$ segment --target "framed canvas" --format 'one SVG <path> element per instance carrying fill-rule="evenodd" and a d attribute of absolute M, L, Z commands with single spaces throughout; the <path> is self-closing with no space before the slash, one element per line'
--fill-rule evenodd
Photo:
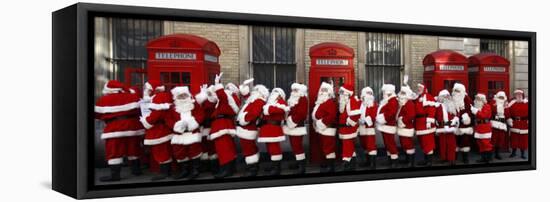
<path fill-rule="evenodd" d="M 532 32 L 297 17 L 97 4 L 78 3 L 52 13 L 53 53 L 52 57 L 53 93 L 53 189 L 77 199 L 295 185 L 527 170 L 536 169 L 536 33 Z"/>

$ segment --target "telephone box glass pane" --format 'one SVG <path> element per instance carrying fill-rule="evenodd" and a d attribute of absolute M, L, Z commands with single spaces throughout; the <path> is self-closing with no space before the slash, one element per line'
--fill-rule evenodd
<path fill-rule="evenodd" d="M 444 80 L 444 89 L 446 89 L 450 92 L 452 92 L 452 89 L 455 83 L 459 82 L 459 80 Z"/>
<path fill-rule="evenodd" d="M 499 91 L 504 90 L 504 82 L 502 81 L 488 81 L 488 88 L 487 97 L 488 99 L 492 99 L 495 94 Z"/>
<path fill-rule="evenodd" d="M 167 72 L 161 72 L 160 76 L 161 78 L 161 82 L 164 83 L 170 83 L 169 73 Z"/>
<path fill-rule="evenodd" d="M 183 85 L 188 86 L 191 82 L 190 83 L 191 78 L 191 74 L 188 72 L 183 72 L 181 73 L 182 77 L 182 82 L 181 82 Z"/>
<path fill-rule="evenodd" d="M 171 78 L 170 82 L 173 83 L 180 83 L 180 73 L 178 72 L 172 72 L 171 74 L 170 72 Z"/>

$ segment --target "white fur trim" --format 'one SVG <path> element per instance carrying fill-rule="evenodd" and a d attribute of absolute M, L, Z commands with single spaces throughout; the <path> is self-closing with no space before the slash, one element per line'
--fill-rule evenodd
<path fill-rule="evenodd" d="M 318 133 L 325 136 L 335 136 L 336 134 L 337 129 L 336 128 L 332 128 L 318 129 L 319 128 L 315 129 L 317 133 Z"/>
<path fill-rule="evenodd" d="M 277 154 L 279 155 L 272 155 L 271 158 L 272 161 L 281 161 L 283 157 L 282 154 Z"/>
<path fill-rule="evenodd" d="M 293 136 L 303 136 L 307 134 L 307 130 L 305 126 L 301 127 L 291 128 L 286 127 L 288 126 L 283 126 L 283 130 L 286 135 Z"/>
<path fill-rule="evenodd" d="M 148 105 L 147 105 L 149 109 L 156 110 L 165 110 L 170 108 L 170 103 L 162 103 L 158 104 L 154 103 L 148 103 Z"/>
<path fill-rule="evenodd" d="M 349 116 L 346 120 L 346 122 L 348 125 L 353 127 L 357 125 L 357 122 L 352 120 Z"/>
<path fill-rule="evenodd" d="M 101 139 L 117 138 L 122 137 L 139 136 L 144 134 L 145 132 L 144 128 L 139 130 L 123 131 L 119 131 L 104 133 L 101 134 Z"/>
<path fill-rule="evenodd" d="M 220 89 L 223 89 L 223 87 L 224 89 L 223 84 L 219 83 L 217 84 L 215 84 L 214 87 L 214 91 L 216 91 Z"/>
<path fill-rule="evenodd" d="M 435 124 L 433 123 L 435 123 L 435 119 L 433 118 L 426 118 L 426 122 L 429 123 Z"/>
<path fill-rule="evenodd" d="M 389 154 L 390 158 L 393 160 L 398 159 L 398 154 Z"/>
<path fill-rule="evenodd" d="M 292 116 L 288 116 L 286 120 L 286 126 L 289 128 L 294 128 L 297 126 L 297 122 L 296 124 L 292 119 Z"/>
<path fill-rule="evenodd" d="M 217 154 L 213 154 L 209 156 L 209 160 L 214 160 L 218 159 L 218 155 Z"/>
<path fill-rule="evenodd" d="M 410 155 L 415 153 L 415 149 L 414 148 L 412 149 L 407 149 L 405 152 Z"/>
<path fill-rule="evenodd" d="M 492 133 L 491 132 L 485 133 L 477 133 L 477 131 L 474 135 L 474 138 L 479 139 L 490 139 L 492 135 Z"/>
<path fill-rule="evenodd" d="M 319 120 L 315 121 L 316 128 L 322 130 L 327 128 L 327 125 L 323 124 L 325 123 L 321 121 L 323 120 Z"/>
<path fill-rule="evenodd" d="M 471 135 L 475 132 L 473 132 L 473 128 L 472 127 L 469 127 L 465 128 L 458 128 L 456 135 Z"/>
<path fill-rule="evenodd" d="M 203 137 L 207 137 L 210 133 L 211 128 L 201 128 L 201 133 Z"/>
<path fill-rule="evenodd" d="M 130 160 L 136 160 L 140 158 L 136 156 L 135 156 L 127 156 L 127 159 Z"/>
<path fill-rule="evenodd" d="M 409 137 L 413 137 L 415 132 L 415 129 L 413 128 L 397 128 L 397 132 L 398 136 Z"/>
<path fill-rule="evenodd" d="M 201 92 L 195 95 L 195 101 L 200 105 L 209 98 L 208 97 L 208 96 L 206 92 Z"/>
<path fill-rule="evenodd" d="M 187 126 L 187 130 L 192 131 L 196 130 L 200 126 L 199 124 L 194 117 L 189 117 L 187 121 L 188 121 Z"/>
<path fill-rule="evenodd" d="M 295 155 L 295 159 L 298 161 L 305 160 L 306 156 L 305 157 L 305 153 L 300 153 L 302 154 L 297 154 Z"/>
<path fill-rule="evenodd" d="M 115 165 L 122 164 L 123 160 L 123 158 L 112 158 L 114 159 L 110 159 L 107 161 L 108 165 Z"/>
<path fill-rule="evenodd" d="M 245 85 L 241 84 L 240 86 L 239 84 L 239 91 L 241 95 L 246 96 L 250 93 L 250 89 L 249 85 Z"/>
<path fill-rule="evenodd" d="M 376 116 L 376 119 L 377 123 L 382 124 L 386 124 L 387 122 L 385 119 L 385 117 L 383 113 L 379 114 Z"/>
<path fill-rule="evenodd" d="M 456 131 L 456 127 L 450 127 L 446 126 L 443 128 L 437 128 L 436 130 L 436 134 L 443 133 L 455 133 Z"/>
<path fill-rule="evenodd" d="M 359 130 L 358 128 L 359 132 L 359 135 L 362 136 L 376 135 L 375 129 L 373 128 L 368 128 L 364 125 L 360 125 Z"/>
<path fill-rule="evenodd" d="M 465 125 L 469 125 L 471 123 L 471 119 L 469 115 L 466 113 L 465 113 L 461 115 L 462 119 L 462 123 Z"/>
<path fill-rule="evenodd" d="M 208 160 L 208 153 L 204 152 L 203 154 L 202 152 L 200 159 L 203 160 Z"/>
<path fill-rule="evenodd" d="M 472 149 L 469 147 L 462 147 L 458 149 L 462 152 L 468 152 Z"/>
<path fill-rule="evenodd" d="M 370 150 L 372 151 L 368 151 L 368 155 L 372 155 L 376 156 L 377 154 L 377 150 Z"/>
<path fill-rule="evenodd" d="M 255 153 L 255 154 L 248 156 L 245 157 L 245 162 L 247 165 L 254 164 L 259 162 L 259 153 Z"/>
<path fill-rule="evenodd" d="M 187 132 L 180 135 L 178 134 L 173 135 L 171 140 L 171 144 L 188 145 L 201 142 L 202 138 L 201 134 L 199 133 L 198 133 Z"/>
<path fill-rule="evenodd" d="M 353 116 L 361 114 L 361 110 L 359 109 L 355 109 L 357 110 L 353 110 L 348 112 L 348 116 Z"/>
<path fill-rule="evenodd" d="M 191 159 L 194 159 L 201 158 L 203 154 L 203 152 L 201 152 L 195 156 L 191 157 Z"/>
<path fill-rule="evenodd" d="M 506 131 L 507 129 L 507 125 L 504 123 L 499 121 L 493 120 L 491 120 L 491 122 L 492 128 L 493 128 Z"/>
<path fill-rule="evenodd" d="M 245 112 L 241 111 L 241 114 L 240 112 L 237 118 L 240 125 L 244 126 L 249 124 L 251 122 L 247 122 L 245 119 L 246 116 L 248 112 L 244 111 Z"/>
<path fill-rule="evenodd" d="M 397 128 L 396 126 L 384 125 L 378 125 L 377 128 L 379 131 L 390 134 L 396 134 Z"/>
<path fill-rule="evenodd" d="M 236 129 L 236 136 L 238 136 L 240 138 L 248 140 L 255 140 L 257 138 L 258 132 L 257 130 L 248 130 L 239 126 L 237 126 Z"/>
<path fill-rule="evenodd" d="M 510 130 L 512 133 L 523 134 L 527 134 L 530 132 L 528 131 L 530 130 L 526 129 L 510 128 Z"/>
<path fill-rule="evenodd" d="M 189 161 L 189 159 L 190 158 L 186 157 L 182 159 L 176 159 L 177 164 L 178 163 L 185 162 Z"/>
<path fill-rule="evenodd" d="M 286 137 L 283 135 L 275 137 L 258 137 L 257 141 L 260 142 L 265 143 L 269 143 L 280 142 L 285 141 Z"/>
<path fill-rule="evenodd" d="M 131 102 L 133 103 L 128 103 L 123 105 L 111 106 L 95 106 L 95 107 L 94 111 L 97 113 L 110 113 L 121 112 L 139 108 L 139 102 Z"/>
<path fill-rule="evenodd" d="M 234 99 L 234 98 L 231 93 L 229 93 L 225 91 L 224 92 L 226 93 L 229 106 L 232 108 L 235 113 L 238 113 L 239 111 L 239 106 L 237 105 L 235 100 Z"/>
<path fill-rule="evenodd" d="M 149 129 L 153 127 L 153 125 L 147 122 L 146 117 L 140 117 L 140 121 L 144 127 L 145 129 Z"/>
<path fill-rule="evenodd" d="M 346 139 L 353 139 L 357 137 L 357 132 L 353 132 L 355 133 L 347 134 L 343 134 L 339 133 L 338 137 L 343 140 Z"/>
<path fill-rule="evenodd" d="M 336 155 L 333 151 L 332 153 L 330 153 L 326 155 L 325 156 L 326 159 L 333 159 L 337 156 Z"/>
<path fill-rule="evenodd" d="M 417 130 L 416 133 L 416 135 L 425 135 L 429 134 L 434 133 L 436 132 L 436 128 L 432 128 L 428 129 L 422 130 Z"/>
<path fill-rule="evenodd" d="M 171 140 L 173 135 L 175 134 L 170 134 L 156 139 L 145 139 L 144 141 L 144 145 L 157 145 Z"/>
<path fill-rule="evenodd" d="M 231 135 L 232 136 L 236 135 L 236 130 L 234 129 L 224 129 L 220 130 L 214 133 L 210 134 L 209 138 L 211 139 L 209 140 L 213 140 L 217 138 L 227 134 L 227 135 Z"/>
<path fill-rule="evenodd" d="M 427 106 L 431 106 L 436 107 L 437 103 L 433 101 L 427 101 L 425 99 L 422 103 L 424 107 Z"/>

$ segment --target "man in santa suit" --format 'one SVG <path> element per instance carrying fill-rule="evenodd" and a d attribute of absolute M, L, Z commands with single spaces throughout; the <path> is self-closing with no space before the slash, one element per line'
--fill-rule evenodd
<path fill-rule="evenodd" d="M 396 122 L 397 112 L 399 107 L 399 103 L 396 96 L 395 91 L 395 86 L 391 84 L 384 84 L 381 89 L 381 91 L 383 94 L 383 98 L 380 102 L 377 110 L 376 117 L 377 128 L 382 134 L 383 140 L 386 150 L 388 156 L 390 160 L 390 165 L 392 169 L 397 167 L 398 154 L 398 150 L 397 145 L 395 141 L 395 135 L 397 131 L 397 126 L 396 128 L 397 120 Z"/>
<path fill-rule="evenodd" d="M 516 151 L 519 149 L 521 152 L 521 159 L 527 159 L 525 153 L 528 147 L 529 119 L 529 105 L 528 101 L 525 97 L 523 90 L 518 89 L 514 91 L 514 99 L 509 102 L 508 106 L 510 113 L 510 117 L 507 121 L 510 128 L 511 135 L 510 140 L 512 151 L 510 158 L 516 157 Z"/>
<path fill-rule="evenodd" d="M 198 103 L 193 98 L 187 86 L 176 87 L 171 90 L 171 93 L 173 97 L 174 103 L 167 115 L 167 124 L 173 129 L 174 133 L 171 140 L 173 156 L 177 162 L 181 172 L 173 177 L 179 179 L 189 177 L 189 179 L 193 179 L 199 175 L 200 159 L 202 155 L 202 147 L 201 143 L 202 137 L 199 126 L 204 119 L 204 114 Z"/>
<path fill-rule="evenodd" d="M 436 103 L 434 98 L 428 91 L 423 84 L 418 84 L 418 96 L 415 103 L 416 115 L 415 123 L 416 135 L 419 142 L 421 148 L 424 154 L 424 161 L 418 164 L 426 166 L 431 166 L 435 147 L 435 129 L 436 131 L 435 122 L 435 105 Z"/>
<path fill-rule="evenodd" d="M 211 124 L 214 118 L 213 115 L 217 101 L 217 97 L 215 96 L 214 87 L 213 85 L 207 86 L 207 84 L 201 85 L 200 91 L 195 97 L 195 101 L 200 105 L 205 117 L 201 125 L 200 130 L 202 137 L 201 143 L 203 152 L 201 158 L 202 161 L 204 162 L 201 170 L 209 169 L 213 174 L 217 173 L 218 169 L 218 161 L 213 142 L 209 139 L 209 135 L 211 130 Z"/>
<path fill-rule="evenodd" d="M 501 160 L 500 151 L 498 151 L 502 148 L 507 148 L 505 141 L 507 129 L 506 121 L 509 117 L 509 110 L 507 107 L 508 104 L 506 95 L 504 91 L 500 91 L 495 94 L 493 99 L 490 105 L 492 108 L 492 116 L 491 120 L 492 130 L 492 136 L 491 141 L 494 147 L 494 157 L 499 160 Z"/>
<path fill-rule="evenodd" d="M 377 146 L 376 145 L 376 134 L 374 126 L 374 122 L 376 115 L 378 106 L 374 100 L 374 95 L 373 90 L 369 87 L 364 87 L 361 92 L 361 107 L 360 109 L 361 113 L 359 129 L 359 135 L 360 143 L 367 156 L 367 160 L 366 165 L 372 169 L 376 167 Z"/>
<path fill-rule="evenodd" d="M 287 102 L 290 109 L 286 118 L 285 124 L 283 128 L 284 133 L 289 137 L 290 144 L 295 157 L 296 162 L 290 165 L 290 168 L 296 170 L 296 174 L 305 174 L 306 158 L 305 153 L 303 145 L 303 137 L 307 134 L 307 130 L 305 126 L 305 121 L 307 117 L 308 108 L 307 91 L 307 86 L 297 83 L 293 83 L 291 86 L 291 93 Z"/>
<path fill-rule="evenodd" d="M 236 134 L 236 129 L 234 121 L 236 116 L 239 111 L 240 101 L 238 97 L 238 88 L 235 87 L 226 87 L 226 90 L 221 82 L 222 74 L 216 75 L 214 89 L 218 101 L 215 108 L 213 115 L 215 118 L 212 124 L 209 138 L 214 142 L 214 147 L 218 157 L 218 162 L 220 167 L 219 172 L 214 176 L 217 178 L 222 178 L 232 176 L 234 172 L 234 162 L 236 158 L 236 147 L 232 137 Z M 235 85 L 227 85 L 231 86 Z"/>
<path fill-rule="evenodd" d="M 333 85 L 325 82 L 322 82 L 318 92 L 317 98 L 311 114 L 312 118 L 312 122 L 315 132 L 319 134 L 319 140 L 321 149 L 323 154 L 325 158 L 321 165 L 321 173 L 335 172 L 335 160 L 336 156 L 335 152 L 336 148 L 336 138 L 335 140 L 336 130 L 335 125 L 337 116 L 337 112 L 338 108 L 335 102 L 334 96 L 334 90 Z"/>
<path fill-rule="evenodd" d="M 105 122 L 105 126 L 101 135 L 101 139 L 105 140 L 105 152 L 107 163 L 110 169 L 110 176 L 101 177 L 99 181 L 120 181 L 120 176 L 121 166 L 123 162 L 123 157 L 127 158 L 131 167 L 132 174 L 137 175 L 141 174 L 139 158 L 141 154 L 141 137 L 145 132 L 139 121 L 139 97 L 134 94 L 126 92 L 124 85 L 116 80 L 111 80 L 104 85 L 103 94 L 97 101 L 95 107 L 95 118 Z"/>
<path fill-rule="evenodd" d="M 150 113 L 141 115 L 140 120 L 146 130 L 144 145 L 150 146 L 150 150 L 153 160 L 159 164 L 160 168 L 160 173 L 152 178 L 153 181 L 164 179 L 170 175 L 170 163 L 172 162 L 171 153 L 171 146 L 170 141 L 173 135 L 172 130 L 173 129 L 166 124 L 166 116 L 172 103 L 172 98 L 169 93 L 165 92 L 165 87 L 161 85 L 159 81 L 155 80 L 150 80 L 145 85 L 147 89 L 152 89 L 150 95 L 143 95 L 146 96 L 151 96 L 152 102 L 146 105 Z"/>
<path fill-rule="evenodd" d="M 342 142 L 342 156 L 344 171 L 350 171 L 354 169 L 354 163 L 352 158 L 356 156 L 355 149 L 355 141 L 354 141 L 357 136 L 359 124 L 358 124 L 360 116 L 360 107 L 361 103 L 357 97 L 354 93 L 354 90 L 352 85 L 347 84 L 340 87 L 339 94 L 339 112 L 338 123 L 339 127 L 338 131 L 339 135 L 338 135 Z"/>
<path fill-rule="evenodd" d="M 259 143 L 265 143 L 267 150 L 271 157 L 272 162 L 269 174 L 270 176 L 279 175 L 281 170 L 281 166 L 280 163 L 282 159 L 282 152 L 281 147 L 279 143 L 285 140 L 285 136 L 283 132 L 282 126 L 282 122 L 285 118 L 285 114 L 290 110 L 286 103 L 285 99 L 285 95 L 284 91 L 280 88 L 274 88 L 271 93 L 266 103 L 263 107 L 262 125 L 260 128 L 258 140 Z"/>
<path fill-rule="evenodd" d="M 474 136 L 480 152 L 481 158 L 478 162 L 481 163 L 490 163 L 492 154 L 493 146 L 491 142 L 492 130 L 491 122 L 490 121 L 492 116 L 491 107 L 487 102 L 486 95 L 479 93 L 475 97 L 474 104 L 471 108 L 471 112 L 475 117 L 475 132 Z"/>
<path fill-rule="evenodd" d="M 408 167 L 414 167 L 415 163 L 415 148 L 414 141 L 413 137 L 415 133 L 415 124 L 414 126 L 416 116 L 414 99 L 415 97 L 414 93 L 407 84 L 401 87 L 401 89 L 397 96 L 399 107 L 397 114 L 397 134 L 399 138 L 402 149 L 406 155 L 406 162 Z"/>
<path fill-rule="evenodd" d="M 265 104 L 265 101 L 269 95 L 269 91 L 264 85 L 256 85 L 249 94 L 237 117 L 237 136 L 238 136 L 242 152 L 245 158 L 246 168 L 246 172 L 245 177 L 252 177 L 257 175 L 259 168 L 258 164 L 260 155 L 256 143 L 258 132 L 258 121 L 261 117 L 262 113 L 262 108 Z"/>
<path fill-rule="evenodd" d="M 453 101 L 449 92 L 445 89 L 439 92 L 438 98 L 438 102 L 436 105 L 436 112 L 435 116 L 437 129 L 436 128 L 436 133 L 439 138 L 439 152 L 440 160 L 448 162 L 451 166 L 455 164 L 456 156 L 456 141 L 455 132 L 459 123 L 459 118 L 457 115 L 457 109 Z"/>
<path fill-rule="evenodd" d="M 466 90 L 464 85 L 460 83 L 455 83 L 453 87 L 452 97 L 456 107 L 457 107 L 457 115 L 460 120 L 458 129 L 456 131 L 457 144 L 457 148 L 462 154 L 463 162 L 467 165 L 469 162 L 469 155 L 472 138 L 474 131 L 472 127 L 472 115 L 470 110 L 472 105 L 472 101 L 470 97 L 466 94 Z"/>

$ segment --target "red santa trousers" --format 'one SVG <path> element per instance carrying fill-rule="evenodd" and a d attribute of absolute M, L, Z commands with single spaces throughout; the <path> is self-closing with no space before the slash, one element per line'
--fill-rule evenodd
<path fill-rule="evenodd" d="M 271 156 L 271 160 L 274 161 L 281 161 L 282 159 L 282 150 L 280 144 L 280 142 L 268 142 L 267 141 L 266 146 L 268 152 Z"/>
<path fill-rule="evenodd" d="M 496 147 L 502 148 L 506 148 L 505 137 L 506 139 L 506 131 L 498 129 L 492 129 L 491 143 Z"/>
<path fill-rule="evenodd" d="M 187 145 L 177 144 L 173 144 L 172 147 L 173 156 L 176 160 L 178 162 L 182 162 L 198 158 L 201 156 L 202 152 L 202 145 L 199 143 L 192 143 L 194 144 Z"/>
<path fill-rule="evenodd" d="M 223 166 L 224 165 L 232 161 L 236 158 L 237 154 L 235 144 L 231 135 L 227 134 L 221 136 L 214 139 L 214 144 L 216 152 L 218 159 L 219 165 Z"/>
<path fill-rule="evenodd" d="M 242 153 L 244 155 L 246 164 L 252 164 L 257 163 L 259 158 L 258 149 L 257 145 L 255 140 L 250 140 L 242 138 L 239 139 Z"/>
<path fill-rule="evenodd" d="M 335 159 L 336 155 L 335 156 L 336 146 L 336 137 L 334 136 L 319 135 L 320 139 L 320 144 L 323 154 L 325 157 L 325 159 Z"/>
<path fill-rule="evenodd" d="M 395 141 L 395 136 L 394 134 L 386 133 L 382 132 L 383 141 L 387 152 L 388 153 L 393 156 L 397 156 L 398 154 L 398 150 L 397 145 Z M 395 159 L 397 158 L 392 158 Z"/>
<path fill-rule="evenodd" d="M 464 134 L 462 135 L 460 135 L 456 136 L 457 143 L 458 149 L 462 152 L 469 152 L 470 150 L 472 138 L 472 135 L 468 135 Z"/>
<path fill-rule="evenodd" d="M 423 151 L 424 154 L 433 154 L 433 152 L 435 148 L 435 137 L 434 133 L 429 133 L 431 134 L 419 135 L 417 136 L 420 146 Z"/>
<path fill-rule="evenodd" d="M 415 149 L 413 137 L 399 136 L 399 140 L 402 148 L 405 152 L 407 154 L 413 154 L 415 153 Z"/>
<path fill-rule="evenodd" d="M 511 148 L 514 149 L 527 150 L 528 146 L 528 134 L 520 134 L 511 132 L 510 140 Z"/>
<path fill-rule="evenodd" d="M 354 140 L 356 139 L 342 139 L 342 160 L 350 162 L 355 153 L 355 147 Z"/>
<path fill-rule="evenodd" d="M 439 155 L 441 160 L 444 161 L 452 161 L 456 160 L 456 138 L 454 134 L 455 133 L 441 133 L 438 135 L 439 145 Z"/>
<path fill-rule="evenodd" d="M 360 142 L 361 145 L 364 150 L 368 152 L 368 155 L 376 155 L 377 153 L 376 140 L 376 136 L 374 135 L 362 135 L 364 136 L 359 136 Z"/>
<path fill-rule="evenodd" d="M 170 141 L 165 142 L 160 144 L 150 146 L 150 151 L 154 161 L 158 163 L 159 164 L 171 162 L 172 158 L 171 159 L 172 154 L 171 150 L 171 145 Z"/>
<path fill-rule="evenodd" d="M 478 146 L 479 150 L 479 152 L 491 152 L 493 149 L 493 145 L 491 144 L 491 140 L 490 138 L 487 138 L 483 139 L 476 139 L 476 142 Z"/>
<path fill-rule="evenodd" d="M 140 136 L 134 136 L 130 137 L 111 138 L 105 139 L 105 151 L 106 159 L 109 165 L 115 165 L 123 163 L 123 157 L 128 157 L 129 160 L 134 160 L 138 158 L 141 154 L 141 145 L 140 143 L 144 137 Z"/>
<path fill-rule="evenodd" d="M 290 140 L 290 144 L 293 152 L 295 156 L 296 160 L 305 160 L 305 154 L 303 144 L 303 136 L 288 136 Z"/>

